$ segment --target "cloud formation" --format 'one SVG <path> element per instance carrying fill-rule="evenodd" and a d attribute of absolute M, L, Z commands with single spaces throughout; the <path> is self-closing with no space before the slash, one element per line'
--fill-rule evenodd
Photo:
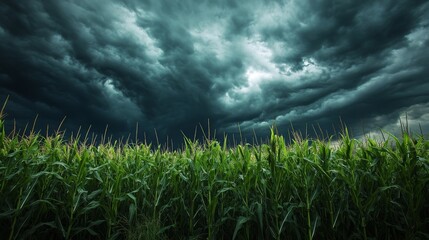
<path fill-rule="evenodd" d="M 92 125 L 95 132 L 101 133 L 108 123 L 111 133 L 118 137 L 133 132 L 137 121 L 141 130 L 150 133 L 157 128 L 158 134 L 176 139 L 181 138 L 181 130 L 190 135 L 199 123 L 205 124 L 209 118 L 212 125 L 219 132 L 234 133 L 239 125 L 245 134 L 265 134 L 269 126 L 275 123 L 281 129 L 287 128 L 291 122 L 299 129 L 304 129 L 307 124 L 318 124 L 330 131 L 340 117 L 352 128 L 360 129 L 363 124 L 369 131 L 393 124 L 408 110 L 414 121 L 422 121 L 423 128 L 428 129 L 426 121 L 429 99 L 428 63 L 429 37 L 429 3 L 425 1 L 300 1 L 296 0 L 284 1 L 108 1 L 94 0 L 72 1 L 28 1 L 6 1 L 0 5 L 0 94 L 3 100 L 9 94 L 8 117 L 16 119 L 19 126 L 29 121 L 38 113 L 41 125 L 58 123 L 63 116 L 67 116 L 65 127 L 74 131 L 80 126 Z"/>

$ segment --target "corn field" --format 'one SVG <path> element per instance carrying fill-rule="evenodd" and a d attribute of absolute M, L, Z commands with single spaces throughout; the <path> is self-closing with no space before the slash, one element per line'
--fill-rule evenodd
<path fill-rule="evenodd" d="M 180 150 L 165 150 L 146 144 L 132 144 L 113 142 L 90 144 L 85 137 L 66 140 L 62 134 L 46 136 L 33 132 L 27 136 L 5 133 L 4 120 L 0 120 L 0 233 L 3 239 L 365 239 L 429 239 L 429 141 L 422 136 L 413 137 L 405 132 L 400 138 L 391 135 L 384 141 L 369 139 L 362 141 L 354 139 L 345 131 L 335 148 L 328 140 L 303 139 L 297 138 L 289 144 L 272 129 L 269 142 L 256 145 L 244 144 L 229 148 L 226 139 L 222 142 L 207 139 L 202 144 L 184 137 L 185 147 Z"/>

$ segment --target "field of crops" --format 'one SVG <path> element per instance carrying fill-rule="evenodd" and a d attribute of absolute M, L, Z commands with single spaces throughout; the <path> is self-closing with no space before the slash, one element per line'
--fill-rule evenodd
<path fill-rule="evenodd" d="M 347 132 L 343 133 L 340 143 L 334 147 L 327 141 L 296 138 L 291 144 L 286 144 L 284 138 L 272 130 L 270 139 L 267 143 L 254 146 L 247 144 L 229 148 L 226 143 L 207 139 L 203 144 L 186 139 L 186 147 L 179 151 L 157 149 L 145 144 L 121 144 L 114 142 L 95 145 L 88 143 L 84 138 L 66 141 L 61 134 L 46 137 L 35 133 L 25 136 L 4 133 L 4 121 L 0 121 L 0 233 L 3 239 L 429 239 L 429 141 L 420 136 L 411 137 L 404 133 L 400 139 L 390 136 L 385 141 L 379 142 L 369 139 L 362 141 L 350 138 Z"/>

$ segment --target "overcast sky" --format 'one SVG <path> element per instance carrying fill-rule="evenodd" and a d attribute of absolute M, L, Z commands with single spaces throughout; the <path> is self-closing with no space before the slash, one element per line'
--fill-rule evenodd
<path fill-rule="evenodd" d="M 89 127 L 99 135 L 109 123 L 109 133 L 115 136 L 134 134 L 137 121 L 141 137 L 144 130 L 150 137 L 156 128 L 160 137 L 180 138 L 182 131 L 191 136 L 199 122 L 205 127 L 209 118 L 211 127 L 219 133 L 235 133 L 239 124 L 243 134 L 248 135 L 254 131 L 263 138 L 273 123 L 285 131 L 292 123 L 295 128 L 304 130 L 306 125 L 319 124 L 326 132 L 339 125 L 339 117 L 355 132 L 374 131 L 380 128 L 394 129 L 399 119 L 407 114 L 411 125 L 429 130 L 429 2 L 417 0 L 354 1 L 348 0 L 286 0 L 282 1 L 230 0 L 209 1 L 185 0 L 122 1 L 104 0 L 61 1 L 57 0 L 5 0 L 0 2 L 0 102 L 10 96 L 6 109 L 9 129 L 15 119 L 19 127 L 32 120 L 39 114 L 38 125 L 56 127 L 63 117 L 67 117 L 63 127 L 75 132 L 80 125 L 85 129 Z"/>

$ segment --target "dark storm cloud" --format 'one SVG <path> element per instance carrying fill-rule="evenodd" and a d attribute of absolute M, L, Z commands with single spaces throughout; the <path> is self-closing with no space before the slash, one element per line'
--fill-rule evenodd
<path fill-rule="evenodd" d="M 428 37 L 421 37 L 428 28 L 428 4 L 422 1 L 418 2 L 399 1 L 339 2 L 330 1 L 308 2 L 289 1 L 287 5 L 278 4 L 272 10 L 271 16 L 256 23 L 255 30 L 262 34 L 263 41 L 274 50 L 271 59 L 281 74 L 271 81 L 265 81 L 260 85 L 261 89 L 254 94 L 237 97 L 243 100 L 242 106 L 257 102 L 259 106 L 250 110 L 257 114 L 243 124 L 249 128 L 258 128 L 261 124 L 266 127 L 266 119 L 274 119 L 277 124 L 286 125 L 291 121 L 300 126 L 310 123 L 334 122 L 340 116 L 353 127 L 365 122 L 370 128 L 375 126 L 370 123 L 384 115 L 389 115 L 382 124 L 378 121 L 378 127 L 386 125 L 397 120 L 403 110 L 410 106 L 428 102 L 428 97 L 426 93 L 429 88 L 427 76 L 428 70 L 424 63 L 429 60 L 426 53 L 428 49 Z"/>
<path fill-rule="evenodd" d="M 428 69 L 427 65 L 429 4 L 424 1 L 301 1 L 190 1 L 6 1 L 0 4 L 0 93 L 3 99 L 9 94 L 8 117 L 16 119 L 20 123 L 31 121 L 38 112 L 40 125 L 57 123 L 63 116 L 67 116 L 66 127 L 75 131 L 80 124 L 86 127 L 92 123 L 95 132 L 101 133 L 107 123 L 112 134 L 119 136 L 133 132 L 138 121 L 141 131 L 152 132 L 155 127 L 160 135 L 180 138 L 180 130 L 192 135 L 195 126 L 210 119 L 211 125 L 219 131 L 236 132 L 238 123 L 247 134 L 254 128 L 258 133 L 265 133 L 270 125 L 275 123 L 282 128 L 293 122 L 297 129 L 309 124 L 318 123 L 329 129 L 340 117 L 352 127 L 359 127 L 364 123 L 369 130 L 394 124 L 407 110 L 415 121 L 426 119 L 425 110 L 429 101 Z"/>
<path fill-rule="evenodd" d="M 88 41 L 85 47 L 81 42 L 86 30 L 84 24 L 77 20 L 78 10 L 75 5 L 65 6 L 54 6 L 55 2 L 14 2 L 0 5 L 2 10 L 1 24 L 1 43 L 0 47 L 2 54 L 0 65 L 1 72 L 10 80 L 2 83 L 2 95 L 11 94 L 11 101 L 25 109 L 32 110 L 33 114 L 40 113 L 42 122 L 50 117 L 57 119 L 68 116 L 69 126 L 94 124 L 95 128 L 103 128 L 107 123 L 117 130 L 129 130 L 120 127 L 127 124 L 129 118 L 139 118 L 138 108 L 118 93 L 110 92 L 105 84 L 109 84 L 108 76 L 100 72 L 85 61 L 87 51 L 96 51 L 95 45 Z M 49 111 L 41 111 L 37 103 L 45 104 L 51 107 Z M 9 112 L 11 116 L 19 118 L 20 112 L 13 108 Z M 65 7 L 69 8 L 69 14 L 58 19 Z M 123 114 L 128 114 L 128 118 L 123 118 Z M 69 22 L 64 21 L 67 16 Z M 83 47 L 86 51 L 82 51 Z"/>

